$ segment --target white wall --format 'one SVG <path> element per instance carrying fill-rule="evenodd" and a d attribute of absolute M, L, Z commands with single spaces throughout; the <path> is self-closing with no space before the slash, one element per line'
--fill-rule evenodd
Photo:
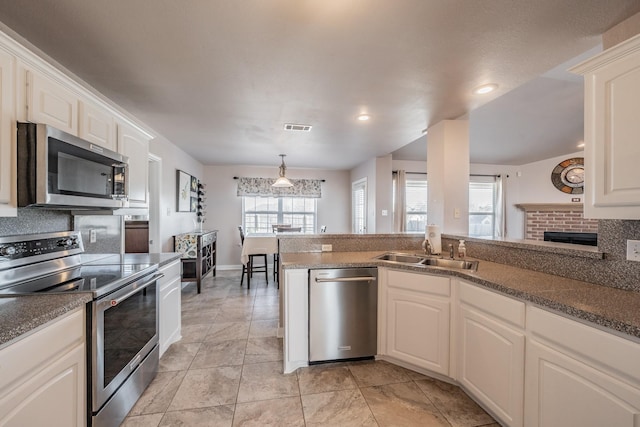
<path fill-rule="evenodd" d="M 421 161 L 392 160 L 392 170 L 403 170 L 409 173 L 427 173 L 426 150 L 425 153 L 425 160 Z"/>
<path fill-rule="evenodd" d="M 237 180 L 233 180 L 233 176 L 252 177 L 277 177 L 278 170 L 277 165 L 270 167 L 244 166 L 205 166 L 203 182 L 206 186 L 206 220 L 204 225 L 205 229 L 218 229 L 217 256 L 217 266 L 222 269 L 240 266 L 240 239 L 237 227 L 242 224 L 242 205 L 241 198 L 237 196 Z M 287 167 L 286 176 L 290 178 L 323 179 L 322 188 L 322 198 L 317 201 L 317 226 L 326 225 L 328 233 L 349 233 L 351 228 L 351 185 L 348 171 L 344 171 L 313 169 L 298 169 Z"/>
<path fill-rule="evenodd" d="M 376 188 L 377 184 L 376 165 L 376 158 L 371 158 L 350 171 L 350 175 L 349 194 L 351 194 L 351 184 L 364 178 L 368 179 L 367 180 L 367 233 L 370 234 L 376 233 Z M 349 216 L 351 219 L 351 209 L 349 209 Z"/>
<path fill-rule="evenodd" d="M 517 195 L 512 201 L 513 204 L 522 203 L 572 203 L 572 198 L 580 198 L 579 204 L 583 203 L 584 199 L 582 194 L 578 195 L 574 195 L 563 193 L 554 186 L 551 181 L 551 174 L 554 168 L 561 162 L 567 159 L 577 157 L 584 157 L 584 151 L 577 152 L 518 166 L 515 176 L 519 172 L 521 176 L 516 176 L 517 186 Z M 524 238 L 524 212 L 514 207 L 514 211 L 511 216 L 512 222 L 510 228 L 513 228 L 511 237 L 516 238 Z"/>
<path fill-rule="evenodd" d="M 376 158 L 376 180 L 377 184 L 376 189 L 376 233 L 393 233 L 394 229 L 393 224 L 393 196 L 392 157 L 390 153 L 389 155 Z"/>
<path fill-rule="evenodd" d="M 160 209 L 160 227 L 161 251 L 166 252 L 173 252 L 173 236 L 185 232 L 191 231 L 196 228 L 194 222 L 197 214 L 188 212 L 176 212 L 176 170 L 179 169 L 202 180 L 203 174 L 203 165 L 194 159 L 175 145 L 163 138 L 157 138 L 150 142 L 149 150 L 151 154 L 161 158 Z"/>
<path fill-rule="evenodd" d="M 523 223 L 522 212 L 514 205 L 517 201 L 519 197 L 519 180 L 517 176 L 518 166 L 483 164 L 470 164 L 470 175 L 499 175 L 503 176 L 503 183 L 505 184 L 506 224 L 506 238 L 523 239 Z"/>

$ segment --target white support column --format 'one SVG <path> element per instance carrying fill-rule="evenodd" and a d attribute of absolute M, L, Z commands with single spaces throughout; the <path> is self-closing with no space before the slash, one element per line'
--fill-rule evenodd
<path fill-rule="evenodd" d="M 439 225 L 444 233 L 468 235 L 468 216 L 469 160 L 469 133 L 468 120 L 444 120 L 429 128 L 427 139 L 428 223 Z"/>

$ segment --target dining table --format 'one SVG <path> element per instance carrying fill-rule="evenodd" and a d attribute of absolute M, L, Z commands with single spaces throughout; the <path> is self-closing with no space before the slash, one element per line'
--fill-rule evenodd
<path fill-rule="evenodd" d="M 278 253 L 278 242 L 276 234 L 272 233 L 249 233 L 244 236 L 244 241 L 242 246 L 241 259 L 242 264 L 245 265 L 249 262 L 249 255 L 264 254 L 273 255 Z"/>

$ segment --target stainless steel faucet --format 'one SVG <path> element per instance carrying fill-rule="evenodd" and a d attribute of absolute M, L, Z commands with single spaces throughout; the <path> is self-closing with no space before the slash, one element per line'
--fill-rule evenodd
<path fill-rule="evenodd" d="M 452 244 L 450 244 L 448 245 L 449 249 L 449 253 L 450 259 L 454 259 L 454 249 Z"/>
<path fill-rule="evenodd" d="M 430 241 L 427 239 L 425 239 L 422 244 L 422 248 L 427 255 L 432 255 L 432 247 Z"/>

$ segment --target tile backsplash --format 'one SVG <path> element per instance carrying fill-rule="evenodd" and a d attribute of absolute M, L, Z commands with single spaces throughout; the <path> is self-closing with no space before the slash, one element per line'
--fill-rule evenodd
<path fill-rule="evenodd" d="M 74 230 L 81 232 L 86 253 L 121 253 L 124 247 L 123 240 L 123 217 L 111 215 L 80 215 L 72 216 L 70 211 L 26 208 L 19 208 L 16 217 L 0 217 L 0 237 L 6 236 L 55 232 Z M 95 230 L 97 238 L 95 243 L 90 242 L 90 230 Z"/>
<path fill-rule="evenodd" d="M 69 211 L 19 208 L 16 217 L 0 217 L 0 236 L 5 236 L 29 234 L 53 232 L 67 231 L 72 229 L 72 217 Z"/>

